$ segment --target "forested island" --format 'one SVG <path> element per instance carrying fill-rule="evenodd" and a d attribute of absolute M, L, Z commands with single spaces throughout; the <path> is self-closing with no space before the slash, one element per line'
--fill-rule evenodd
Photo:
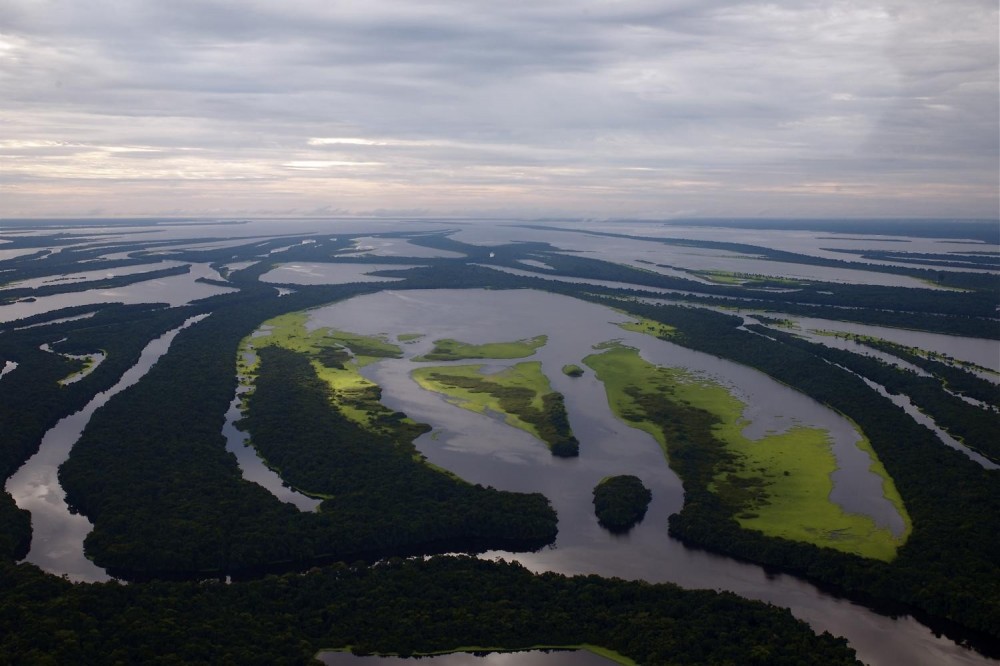
<path fill-rule="evenodd" d="M 601 525 L 614 532 L 626 532 L 644 517 L 652 496 L 648 488 L 644 486 L 639 478 L 632 475 L 620 475 L 603 479 L 593 490 L 595 513 Z"/>
<path fill-rule="evenodd" d="M 686 240 L 684 247 L 750 253 L 768 260 L 893 274 L 946 289 L 755 279 L 730 282 L 692 279 L 560 250 L 558 239 L 485 246 L 461 242 L 453 231 L 380 233 L 427 250 L 448 250 L 459 257 L 348 256 L 360 234 L 259 235 L 219 247 L 180 249 L 186 238 L 79 244 L 71 230 L 39 228 L 34 235 L 8 233 L 6 247 L 27 253 L 0 260 L 1 302 L 50 298 L 162 279 L 188 279 L 193 263 L 218 271 L 219 293 L 183 304 L 98 302 L 71 304 L 0 321 L 0 469 L 8 479 L 37 452 L 47 431 L 116 383 L 151 340 L 201 315 L 209 315 L 177 333 L 168 351 L 141 379 L 95 412 L 58 472 L 69 506 L 94 524 L 85 542 L 85 556 L 122 582 L 74 583 L 22 561 L 32 549 L 32 521 L 9 492 L 0 493 L 0 661 L 41 663 L 66 661 L 306 663 L 321 649 L 408 655 L 475 647 L 600 646 L 624 663 L 858 664 L 846 640 L 813 631 L 785 609 L 722 593 L 597 577 L 533 573 L 519 565 L 444 553 L 529 552 L 557 542 L 559 515 L 544 493 L 504 490 L 477 483 L 428 462 L 418 443 L 436 428 L 388 406 L 368 371 L 387 361 L 413 364 L 407 375 L 441 397 L 525 431 L 564 465 L 587 458 L 561 391 L 593 381 L 622 424 L 653 436 L 683 487 L 683 507 L 657 527 L 688 545 L 790 574 L 874 608 L 910 614 L 986 654 L 997 654 L 1000 632 L 1000 499 L 996 377 L 987 369 L 880 338 L 857 336 L 858 351 L 836 348 L 783 324 L 790 316 L 816 318 L 1000 340 L 1000 286 L 986 274 L 869 262 L 897 256 L 867 253 L 854 260 L 825 259 L 742 244 Z M 613 338 L 575 363 L 547 366 L 531 358 L 549 343 L 542 333 L 478 344 L 411 331 L 392 337 L 312 326 L 312 309 L 389 289 L 402 294 L 456 288 L 533 290 L 570 297 L 631 317 L 627 330 L 756 369 L 851 420 L 907 529 L 899 536 L 838 513 L 827 497 L 831 462 L 823 434 L 806 427 L 751 443 L 740 436 L 742 404 L 724 387 L 651 362 Z M 225 410 L 241 384 L 248 377 L 241 423 L 257 455 L 291 487 L 322 502 L 316 512 L 301 511 L 244 478 L 222 436 Z M 271 284 L 260 279 L 277 265 L 292 262 L 406 265 L 377 274 L 393 282 L 354 281 L 333 285 Z M 601 522 L 619 531 L 640 521 L 651 498 L 648 489 L 619 474 L 593 490 Z M 160 244 L 183 266 L 110 278 L 18 287 L 18 281 L 156 263 Z M 968 450 L 951 449 L 890 399 L 902 395 Z M 789 531 L 784 511 L 804 512 L 829 532 Z M 677 246 L 678 241 L 593 230 L 592 235 Z M 82 356 L 99 352 L 105 359 L 72 383 L 61 381 L 84 368 Z M 609 513 L 605 499 L 628 510 Z"/>

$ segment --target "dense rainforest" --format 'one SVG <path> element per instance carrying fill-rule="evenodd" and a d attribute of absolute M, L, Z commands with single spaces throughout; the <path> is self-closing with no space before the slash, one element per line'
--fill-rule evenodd
<path fill-rule="evenodd" d="M 639 478 L 633 475 L 619 475 L 605 478 L 593 489 L 593 500 L 595 513 L 601 526 L 614 532 L 625 532 L 642 520 L 652 498 L 652 494 Z"/>
<path fill-rule="evenodd" d="M 85 546 L 89 558 L 133 584 L 75 585 L 18 562 L 30 545 L 30 522 L 6 492 L 0 498 L 0 661 L 39 663 L 304 663 L 323 646 L 407 654 L 468 646 L 599 645 L 643 663 L 856 663 L 842 639 L 815 635 L 787 611 L 717 593 L 597 578 L 534 574 L 516 565 L 464 558 L 392 559 L 417 554 L 539 547 L 555 539 L 557 520 L 545 497 L 477 487 L 421 463 L 408 428 L 363 429 L 337 413 L 307 359 L 289 350 L 265 347 L 245 426 L 262 454 L 295 487 L 325 499 L 320 512 L 303 513 L 242 478 L 221 434 L 224 413 L 237 388 L 233 364 L 239 343 L 270 317 L 384 289 L 379 282 L 326 286 L 285 285 L 285 295 L 258 280 L 279 261 L 335 261 L 353 248 L 351 234 L 247 238 L 242 245 L 204 249 L 176 240 L 77 244 L 72 233 L 16 237 L 17 246 L 38 251 L 0 262 L 1 274 L 25 279 L 151 263 L 156 260 L 211 263 L 234 291 L 180 306 L 80 305 L 0 325 L 0 362 L 17 364 L 0 382 L 0 469 L 6 479 L 35 452 L 45 431 L 115 383 L 149 341 L 200 313 L 211 315 L 179 333 L 167 353 L 142 380 L 97 410 L 59 475 L 70 504 L 95 524 Z M 756 368 L 849 417 L 863 430 L 900 492 L 913 520 L 913 532 L 895 560 L 885 563 L 741 529 L 724 501 L 707 487 L 714 461 L 702 450 L 670 462 L 683 468 L 685 509 L 670 518 L 669 531 L 688 544 L 798 575 L 870 604 L 908 611 L 989 651 L 1000 636 L 1000 496 L 997 476 L 941 442 L 864 383 L 859 374 L 906 395 L 967 445 L 993 458 L 996 414 L 958 396 L 996 407 L 995 386 L 951 364 L 892 348 L 887 351 L 925 370 L 925 377 L 855 354 L 811 343 L 773 326 L 743 327 L 743 317 L 715 310 L 730 307 L 999 338 L 997 285 L 971 273 L 949 272 L 946 282 L 967 292 L 813 283 L 782 292 L 677 278 L 564 252 L 543 242 L 474 247 L 442 234 L 390 234 L 417 245 L 459 252 L 463 258 L 412 258 L 351 256 L 350 261 L 400 265 L 391 288 L 532 288 L 582 298 L 672 326 L 672 342 Z M 824 259 L 820 265 L 882 271 L 937 282 L 937 270 Z M 813 258 L 742 245 L 701 243 L 694 246 L 762 254 L 776 261 L 815 262 Z M 59 384 L 84 364 L 67 355 L 104 352 L 106 359 L 78 382 Z M 56 284 L 52 293 L 104 287 L 98 280 Z M 147 273 L 115 277 L 109 286 L 150 279 Z M 663 294 L 643 288 L 677 290 L 666 303 L 648 300 Z M 228 586 L 211 581 L 228 573 L 240 582 Z M 34 297 L 12 289 L 0 294 L 8 299 Z M 598 285 L 560 281 L 558 277 L 604 282 Z M 487 265 L 536 273 L 516 276 Z M 226 265 L 241 260 L 255 265 L 229 270 Z M 521 263 L 525 258 L 545 263 L 547 270 Z M 331 351 L 328 363 L 345 361 Z"/>

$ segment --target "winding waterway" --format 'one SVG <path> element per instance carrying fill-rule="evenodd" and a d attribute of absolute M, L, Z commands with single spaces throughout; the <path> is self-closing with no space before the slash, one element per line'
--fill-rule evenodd
<path fill-rule="evenodd" d="M 614 324 L 628 317 L 583 301 L 536 291 L 435 290 L 380 293 L 353 299 L 312 311 L 309 328 L 324 326 L 365 334 L 425 333 L 424 338 L 403 347 L 407 358 L 386 360 L 366 367 L 363 373 L 382 387 L 384 403 L 436 428 L 417 440 L 418 449 L 433 463 L 453 471 L 469 481 L 508 490 L 545 493 L 560 516 L 559 535 L 553 547 L 534 553 L 491 552 L 483 556 L 516 559 L 534 571 L 601 575 L 680 584 L 684 587 L 722 589 L 787 607 L 818 630 L 846 636 L 863 660 L 872 665 L 986 664 L 984 658 L 934 634 L 911 617 L 883 617 L 862 606 L 829 595 L 792 576 L 770 574 L 756 566 L 683 546 L 667 534 L 667 517 L 681 508 L 683 497 L 680 481 L 665 463 L 661 450 L 651 436 L 624 424 L 611 413 L 603 387 L 590 372 L 579 378 L 566 377 L 560 368 L 593 352 L 592 345 L 615 337 L 639 349 L 645 358 L 659 364 L 684 367 L 715 377 L 734 389 L 748 405 L 745 415 L 753 431 L 782 430 L 799 422 L 829 430 L 840 467 L 835 483 L 836 499 L 891 527 L 899 515 L 881 495 L 880 477 L 868 473 L 868 456 L 854 446 L 858 433 L 841 416 L 755 371 L 646 336 L 622 330 Z M 579 459 L 555 459 L 541 442 L 495 418 L 456 407 L 441 395 L 420 389 L 409 374 L 417 364 L 409 359 L 429 350 L 434 339 L 453 338 L 472 343 L 513 340 L 548 333 L 550 342 L 530 359 L 540 361 L 554 388 L 564 394 L 571 424 L 581 446 Z M 600 528 L 592 511 L 591 490 L 602 477 L 625 473 L 638 475 L 654 494 L 645 520 L 625 536 L 615 536 Z M 515 362 L 489 361 L 491 368 Z"/>
<path fill-rule="evenodd" d="M 256 451 L 249 443 L 249 435 L 238 428 L 236 424 L 242 417 L 243 398 L 251 390 L 246 377 L 240 376 L 235 394 L 226 413 L 222 433 L 226 440 L 226 450 L 235 456 L 243 478 L 262 486 L 282 501 L 290 503 L 303 511 L 316 511 L 321 501 L 298 492 L 286 485 L 279 475 L 265 464 Z M 255 363 L 256 359 L 252 352 L 248 351 L 246 360 L 249 365 Z"/>
<path fill-rule="evenodd" d="M 31 512 L 32 536 L 30 551 L 25 559 L 46 571 L 64 576 L 76 582 L 92 582 L 109 580 L 108 574 L 85 556 L 83 543 L 93 526 L 85 516 L 71 512 L 65 501 L 65 493 L 58 480 L 58 467 L 67 460 L 73 446 L 79 438 L 94 412 L 105 404 L 114 396 L 139 381 L 167 351 L 174 338 L 182 330 L 210 315 L 198 315 L 187 320 L 181 326 L 171 330 L 149 343 L 142 351 L 136 364 L 126 371 L 115 385 L 106 391 L 99 393 L 81 410 L 62 419 L 44 435 L 39 450 L 7 480 L 5 487 L 20 508 Z"/>

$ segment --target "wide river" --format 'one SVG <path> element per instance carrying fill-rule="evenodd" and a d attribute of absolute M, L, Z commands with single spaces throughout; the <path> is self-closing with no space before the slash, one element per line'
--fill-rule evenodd
<path fill-rule="evenodd" d="M 720 380 L 747 404 L 748 436 L 804 424 L 829 430 L 838 462 L 833 499 L 850 510 L 866 513 L 895 531 L 901 524 L 895 510 L 881 496 L 879 479 L 868 472 L 868 457 L 854 445 L 858 434 L 849 422 L 830 410 L 753 370 L 616 326 L 629 318 L 612 310 L 566 297 L 528 290 L 504 291 L 470 290 L 386 291 L 313 310 L 308 327 L 329 327 L 369 335 L 424 334 L 419 340 L 403 345 L 406 358 L 385 360 L 365 368 L 365 375 L 383 387 L 383 403 L 435 428 L 416 441 L 428 461 L 451 470 L 469 481 L 508 490 L 545 493 L 559 514 L 559 535 L 554 546 L 535 553 L 491 552 L 484 556 L 518 560 L 532 570 L 675 582 L 685 587 L 726 590 L 787 607 L 817 630 L 844 635 L 868 664 L 976 664 L 990 661 L 939 637 L 910 617 L 890 618 L 825 593 L 791 576 L 768 574 L 760 567 L 685 547 L 667 534 L 667 517 L 680 509 L 683 499 L 680 481 L 667 465 L 658 444 L 647 434 L 623 424 L 611 413 L 604 390 L 591 371 L 576 380 L 561 373 L 562 365 L 581 362 L 601 341 L 620 339 L 654 363 L 685 368 Z M 422 390 L 409 376 L 419 364 L 410 359 L 429 350 L 433 340 L 450 337 L 474 344 L 519 339 L 548 334 L 548 343 L 529 359 L 540 361 L 554 388 L 564 394 L 571 425 L 581 444 L 578 459 L 555 459 L 541 442 L 495 418 L 459 408 L 438 394 Z M 600 528 L 592 511 L 591 490 L 602 477 L 625 473 L 638 475 L 654 494 L 646 519 L 626 536 L 615 536 Z M 498 368 L 517 361 L 487 361 L 489 366 Z"/>

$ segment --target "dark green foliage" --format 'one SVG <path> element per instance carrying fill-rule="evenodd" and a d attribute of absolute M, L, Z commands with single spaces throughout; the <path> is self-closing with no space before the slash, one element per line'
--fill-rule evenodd
<path fill-rule="evenodd" d="M 544 498 L 467 487 L 463 502 L 473 496 L 479 501 L 464 505 L 434 496 L 439 517 L 425 507 L 417 518 L 402 503 L 414 497 L 392 496 L 393 484 L 378 475 L 385 495 L 354 492 L 335 499 L 322 513 L 304 513 L 278 500 L 259 485 L 244 480 L 222 437 L 223 416 L 235 390 L 234 359 L 239 341 L 270 316 L 374 289 L 370 286 L 309 289 L 278 299 L 269 288 L 216 298 L 215 314 L 177 335 L 170 350 L 138 384 L 114 397 L 94 416 L 59 475 L 69 502 L 96 524 L 86 543 L 87 552 L 97 563 L 127 577 L 190 575 L 200 572 L 252 573 L 267 567 L 301 567 L 320 560 L 349 559 L 458 548 L 537 547 L 555 538 L 555 515 Z M 331 482 L 314 463 L 317 454 L 306 443 L 298 449 L 300 467 L 280 459 L 277 450 L 266 456 L 294 476 L 292 483 L 324 493 Z M 259 411 L 267 402 L 262 398 L 255 403 L 254 437 L 263 448 L 274 427 Z M 311 394 L 309 384 L 293 383 L 304 410 L 326 400 L 321 394 Z M 311 419 L 330 419 L 328 431 L 350 432 L 328 409 L 297 422 L 311 427 Z M 339 462 L 364 466 L 371 474 L 383 462 L 346 455 Z M 411 447 L 392 461 L 386 473 L 399 472 L 403 457 L 416 467 Z M 428 493 L 432 496 L 456 485 L 454 481 L 443 476 Z M 285 422 L 290 440 L 310 430 L 295 431 L 295 419 Z M 323 483 L 301 482 L 300 476 L 311 473 Z M 285 418 L 281 409 L 271 412 L 278 422 Z M 360 434 L 351 446 L 363 446 Z"/>
<path fill-rule="evenodd" d="M 0 472 L 6 479 L 37 451 L 44 433 L 61 419 L 83 408 L 96 394 L 113 386 L 124 372 L 135 363 L 146 344 L 166 331 L 177 326 L 196 311 L 187 307 L 167 310 L 153 307 L 109 305 L 92 317 L 20 330 L 9 328 L 0 334 L 0 358 L 17 362 L 19 367 L 0 381 Z M 17 508 L 9 494 L 0 495 L 0 525 L 4 526 L 0 540 L 0 555 L 22 557 L 26 553 L 30 535 L 29 515 Z M 87 353 L 100 350 L 106 351 L 106 359 L 82 380 L 62 386 L 58 381 L 83 368 L 82 361 L 67 358 L 60 353 Z M 42 341 L 50 343 L 55 353 L 43 351 L 38 347 Z"/>
<path fill-rule="evenodd" d="M 593 489 L 593 501 L 596 515 L 601 525 L 613 532 L 626 532 L 643 519 L 652 497 L 651 492 L 644 485 L 639 478 L 632 475 L 618 475 L 603 480 Z"/>
<path fill-rule="evenodd" d="M 859 343 L 887 352 L 911 364 L 919 367 L 937 377 L 943 384 L 949 390 L 976 400 L 1000 410 L 1000 385 L 980 377 L 960 367 L 938 360 L 939 355 L 932 353 L 926 357 L 916 353 L 901 345 L 882 340 L 877 340 L 855 337 Z"/>
<path fill-rule="evenodd" d="M 343 515 L 348 527 L 359 531 L 365 525 L 376 525 L 393 539 L 380 538 L 379 549 L 424 542 L 465 540 L 496 544 L 506 541 L 544 543 L 554 538 L 556 517 L 543 496 L 505 493 L 468 484 L 420 463 L 412 439 L 429 429 L 425 426 L 414 427 L 388 419 L 383 428 L 362 428 L 331 407 L 330 389 L 317 376 L 306 355 L 272 346 L 259 349 L 260 365 L 255 390 L 249 400 L 249 416 L 243 421 L 256 447 L 292 486 L 317 495 L 330 496 L 321 511 Z"/>
<path fill-rule="evenodd" d="M 891 346 L 881 345 L 884 349 L 938 373 L 938 377 L 925 377 L 870 356 L 857 354 L 845 350 L 835 349 L 801 339 L 788 333 L 752 326 L 748 328 L 776 338 L 786 345 L 801 348 L 859 374 L 884 387 L 892 394 L 906 394 L 913 404 L 933 418 L 937 424 L 969 447 L 996 462 L 1000 462 L 1000 413 L 975 406 L 948 392 L 941 376 L 960 380 L 963 386 L 982 386 L 971 376 L 967 379 L 960 377 L 969 373 L 904 352 Z M 993 390 L 983 389 L 981 396 L 995 400 L 1000 389 L 993 384 Z"/>
<path fill-rule="evenodd" d="M 274 576 L 233 585 L 204 582 L 181 583 L 74 585 L 26 566 L 0 565 L 0 663 L 65 663 L 306 664 L 319 649 L 352 646 L 356 652 L 416 653 L 451 649 L 465 645 L 494 645 L 514 649 L 540 644 L 595 644 L 617 651 L 642 664 L 742 664 L 852 666 L 859 664 L 845 641 L 825 633 L 817 637 L 787 610 L 745 600 L 729 593 L 680 590 L 677 586 L 550 574 L 534 575 L 519 565 L 464 558 L 433 558 L 429 560 L 389 560 L 372 567 L 336 565 L 301 575 Z"/>

